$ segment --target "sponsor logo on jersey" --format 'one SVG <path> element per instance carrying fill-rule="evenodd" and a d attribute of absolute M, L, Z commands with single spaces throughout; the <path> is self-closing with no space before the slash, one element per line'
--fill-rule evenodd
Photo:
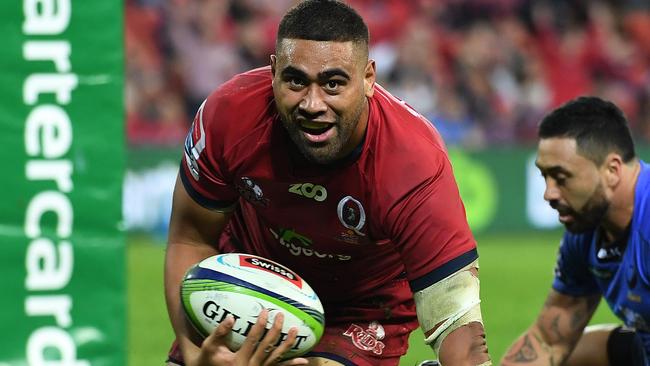
<path fill-rule="evenodd" d="M 268 207 L 269 201 L 268 199 L 264 197 L 263 191 L 259 185 L 249 177 L 242 177 L 239 181 L 235 186 L 241 197 L 247 201 L 255 205 L 263 207 Z"/>
<path fill-rule="evenodd" d="M 285 267 L 270 261 L 255 257 L 244 255 L 240 255 L 239 259 L 240 261 L 240 266 L 244 267 L 260 269 L 267 272 L 277 275 L 287 280 L 295 285 L 300 288 L 302 288 L 302 280 L 297 274 Z"/>
<path fill-rule="evenodd" d="M 348 244 L 359 244 L 360 238 L 360 236 L 354 232 L 355 231 L 350 229 L 346 229 L 343 231 L 335 238 L 336 240 L 344 242 Z"/>
<path fill-rule="evenodd" d="M 365 211 L 361 203 L 357 200 L 350 196 L 346 196 L 339 201 L 337 208 L 337 214 L 339 219 L 343 226 L 354 231 L 357 235 L 364 236 L 366 235 L 361 232 L 365 224 L 366 218 Z"/>
<path fill-rule="evenodd" d="M 364 328 L 355 324 L 351 324 L 343 334 L 344 335 L 350 337 L 353 344 L 358 348 L 364 351 L 368 351 L 378 355 L 382 355 L 385 344 L 381 341 L 385 336 L 384 328 L 377 322 L 373 321 L 368 326 L 365 330 Z"/>
<path fill-rule="evenodd" d="M 648 323 L 642 315 L 635 311 L 629 308 L 623 306 L 617 305 L 617 309 L 615 309 L 615 313 L 621 318 L 622 318 L 626 326 L 638 330 L 636 331 L 650 332 L 650 328 Z"/>
<path fill-rule="evenodd" d="M 189 132 L 185 139 L 184 148 L 185 161 L 190 172 L 193 178 L 198 181 L 200 177 L 200 170 L 197 162 L 202 152 L 205 148 L 205 134 L 202 117 L 205 104 L 205 100 L 200 107 L 195 117 Z"/>
<path fill-rule="evenodd" d="M 628 290 L 627 295 L 627 299 L 633 302 L 641 303 L 642 301 L 642 300 L 641 296 L 633 292 Z"/>
<path fill-rule="evenodd" d="M 329 253 L 322 253 L 310 248 L 312 241 L 311 239 L 291 229 L 280 228 L 276 230 L 269 228 L 270 232 L 277 241 L 283 246 L 289 250 L 290 254 L 295 256 L 316 257 L 322 259 L 335 259 L 341 261 L 347 261 L 351 259 L 351 256 L 343 254 Z"/>
<path fill-rule="evenodd" d="M 611 279 L 613 275 L 611 271 L 605 269 L 601 269 L 591 266 L 589 266 L 589 271 L 596 277 L 600 279 L 605 280 Z"/>
<path fill-rule="evenodd" d="M 622 249 L 618 246 L 614 246 L 612 247 L 604 247 L 600 248 L 597 252 L 597 259 L 603 262 L 620 261 L 622 257 Z"/>
<path fill-rule="evenodd" d="M 326 188 L 320 185 L 315 185 L 311 183 L 297 183 L 295 184 L 291 184 L 288 191 L 295 194 L 308 198 L 314 199 L 315 201 L 320 202 L 324 201 L 327 197 L 327 192 Z"/>

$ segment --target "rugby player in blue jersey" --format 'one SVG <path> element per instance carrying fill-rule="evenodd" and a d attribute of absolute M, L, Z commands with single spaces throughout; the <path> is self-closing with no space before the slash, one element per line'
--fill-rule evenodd
<path fill-rule="evenodd" d="M 565 104 L 547 115 L 540 124 L 537 165 L 546 183 L 544 198 L 559 214 L 559 219 L 566 229 L 560 247 L 552 288 L 536 321 L 508 350 L 502 361 L 502 365 L 587 365 L 591 366 L 610 365 L 647 366 L 650 350 L 650 166 L 636 157 L 633 141 L 624 115 L 614 104 L 595 97 L 581 97 Z M 623 324 L 586 327 L 602 297 Z"/>

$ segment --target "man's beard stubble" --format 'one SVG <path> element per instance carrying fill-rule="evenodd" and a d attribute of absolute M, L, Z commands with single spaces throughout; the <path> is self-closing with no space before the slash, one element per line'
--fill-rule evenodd
<path fill-rule="evenodd" d="M 293 116 L 287 116 L 281 113 L 279 115 L 283 126 L 294 144 L 305 158 L 310 161 L 317 164 L 330 164 L 341 158 L 340 154 L 345 145 L 350 139 L 356 128 L 363 110 L 363 102 L 351 117 L 350 120 L 343 120 L 338 114 L 335 118 L 335 124 L 332 128 L 337 129 L 336 136 L 328 141 L 319 144 L 315 144 L 305 139 L 300 128 L 296 114 L 300 113 L 296 111 Z"/>
<path fill-rule="evenodd" d="M 601 223 L 610 206 L 610 202 L 606 199 L 602 185 L 599 185 L 594 193 L 579 213 L 570 208 L 569 208 L 571 216 L 574 218 L 573 222 L 567 223 L 565 226 L 571 233 L 584 233 L 596 229 Z"/>

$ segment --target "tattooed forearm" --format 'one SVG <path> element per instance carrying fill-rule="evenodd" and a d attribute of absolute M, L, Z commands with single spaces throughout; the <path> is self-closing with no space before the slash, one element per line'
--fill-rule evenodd
<path fill-rule="evenodd" d="M 578 297 L 567 296 L 553 290 L 549 294 L 543 309 L 534 324 L 528 330 L 510 349 L 502 360 L 503 365 L 509 365 L 550 366 L 561 365 L 568 357 L 580 338 L 584 328 L 593 314 L 600 300 L 600 296 Z"/>
<path fill-rule="evenodd" d="M 556 315 L 553 319 L 550 325 L 550 329 L 554 336 L 556 340 L 560 342 L 564 342 L 566 339 L 565 337 L 560 330 L 560 315 Z"/>
<path fill-rule="evenodd" d="M 585 312 L 581 311 L 575 311 L 572 315 L 571 317 L 570 326 L 572 329 L 580 329 L 584 328 L 586 320 L 587 315 Z"/>
<path fill-rule="evenodd" d="M 562 364 L 568 355 L 568 353 L 562 352 L 558 352 L 548 345 L 544 341 L 541 337 L 533 333 L 527 333 L 522 337 L 518 343 L 520 347 L 514 346 L 511 351 L 507 354 L 503 360 L 503 365 L 526 364 L 533 364 L 537 366 L 558 366 Z"/>
<path fill-rule="evenodd" d="M 505 359 L 508 361 L 519 363 L 528 363 L 537 360 L 538 356 L 537 352 L 533 346 L 528 333 L 523 338 L 523 343 L 519 349 L 508 355 Z"/>
<path fill-rule="evenodd" d="M 574 329 L 567 329 L 566 322 L 567 315 L 557 314 L 546 314 L 540 317 L 539 328 L 538 328 L 542 338 L 542 342 L 549 344 L 563 343 L 573 338 L 575 332 Z"/>

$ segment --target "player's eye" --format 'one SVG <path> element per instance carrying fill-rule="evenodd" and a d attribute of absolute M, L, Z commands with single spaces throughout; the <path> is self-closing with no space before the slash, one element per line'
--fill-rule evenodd
<path fill-rule="evenodd" d="M 294 89 L 300 88 L 305 86 L 305 82 L 303 79 L 296 77 L 289 77 L 287 81 L 289 85 L 290 88 L 296 88 Z"/>
<path fill-rule="evenodd" d="M 338 80 L 329 80 L 325 83 L 324 88 L 329 92 L 336 92 L 343 84 L 344 83 Z"/>

